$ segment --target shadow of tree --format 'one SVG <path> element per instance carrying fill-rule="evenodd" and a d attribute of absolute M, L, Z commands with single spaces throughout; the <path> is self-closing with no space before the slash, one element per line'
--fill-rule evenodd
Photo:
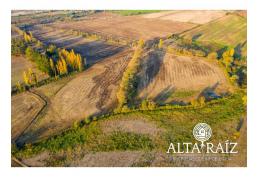
<path fill-rule="evenodd" d="M 217 95 L 217 93 L 215 91 L 219 84 L 219 82 L 216 82 L 214 85 L 206 87 L 207 88 L 204 88 L 198 96 L 197 99 L 199 99 L 201 97 L 205 97 L 205 100 L 209 101 L 215 99 L 221 98 L 221 96 Z"/>
<path fill-rule="evenodd" d="M 154 101 L 158 103 L 159 104 L 164 104 L 165 100 L 166 102 L 168 98 L 175 92 L 175 88 L 171 86 L 169 86 L 167 87 L 160 92 L 154 99 Z"/>
<path fill-rule="evenodd" d="M 139 74 L 141 75 L 138 86 L 137 90 L 139 92 L 144 89 L 148 87 L 148 86 L 153 80 L 157 74 L 158 74 L 163 63 L 163 60 L 165 55 L 165 51 L 161 50 L 155 50 L 148 53 L 148 54 L 141 64 L 141 71 Z M 146 97 L 145 95 L 144 97 Z"/>
<path fill-rule="evenodd" d="M 16 146 L 19 148 L 23 147 L 24 145 L 30 143 L 34 143 L 40 139 L 41 135 L 42 135 L 46 132 L 50 130 L 49 129 L 53 128 L 54 129 L 57 125 L 50 123 L 52 124 L 47 124 L 41 127 L 36 129 L 37 130 L 32 130 L 30 129 L 22 134 L 22 135 L 18 137 L 15 141 Z"/>
<path fill-rule="evenodd" d="M 192 36 L 192 41 L 194 42 L 203 35 L 201 34 L 203 33 L 199 33 Z"/>

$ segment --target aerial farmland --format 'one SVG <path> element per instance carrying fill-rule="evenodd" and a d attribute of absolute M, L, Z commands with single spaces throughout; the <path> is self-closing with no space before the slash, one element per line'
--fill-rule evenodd
<path fill-rule="evenodd" d="M 147 10 L 73 11 L 43 11 L 12 11 L 11 82 L 12 95 L 11 100 L 12 115 L 11 116 L 12 166 L 45 167 L 61 166 L 66 167 L 78 166 L 83 167 L 145 167 L 220 166 L 246 166 L 246 148 L 247 52 L 247 16 L 245 11 L 231 11 L 173 10 L 169 11 Z M 174 154 L 174 161 L 167 152 L 170 142 L 195 142 L 192 129 L 196 124 L 204 121 L 212 127 L 212 137 L 209 141 L 216 143 L 228 140 L 238 142 L 238 156 L 218 154 L 219 161 L 212 162 L 206 159 L 189 161 L 183 158 L 186 154 Z M 211 158 L 209 154 L 202 155 Z"/>

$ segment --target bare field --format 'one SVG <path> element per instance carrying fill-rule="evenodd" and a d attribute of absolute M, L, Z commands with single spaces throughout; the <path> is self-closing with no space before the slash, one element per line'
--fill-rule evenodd
<path fill-rule="evenodd" d="M 34 63 L 30 62 L 29 60 L 22 56 L 12 56 L 11 59 L 11 85 L 14 86 L 19 81 L 21 83 L 23 83 L 23 72 L 25 71 L 27 72 L 30 67 L 34 73 L 35 72 L 38 78 L 38 81 L 43 80 L 47 78 L 48 78 L 48 76 L 37 69 Z"/>
<path fill-rule="evenodd" d="M 164 20 L 174 21 L 181 22 L 191 23 L 200 24 L 204 24 L 219 18 L 223 17 L 227 12 L 226 11 L 222 11 L 208 10 L 210 11 L 202 10 L 182 10 L 180 11 L 167 11 L 142 15 L 143 18 L 153 19 Z"/>
<path fill-rule="evenodd" d="M 41 41 L 46 44 L 53 44 L 60 48 L 73 49 L 76 53 L 80 53 L 83 58 L 86 58 L 87 62 L 87 64 L 91 64 L 120 52 L 125 48 L 122 46 L 118 46 L 105 43 L 101 41 L 90 40 L 83 37 L 72 34 L 71 31 L 67 30 L 62 30 L 59 28 L 54 28 L 38 26 L 35 26 L 30 29 L 34 36 Z"/>
<path fill-rule="evenodd" d="M 76 22 L 66 23 L 62 23 L 62 22 L 51 25 L 57 29 L 63 29 L 67 30 L 71 29 L 78 30 L 85 32 L 92 32 L 100 34 L 104 36 L 112 36 L 119 37 L 132 40 L 137 40 L 141 38 L 145 40 L 152 39 L 156 37 L 162 37 L 170 35 L 175 33 L 179 33 L 194 27 L 196 25 L 188 23 L 177 22 L 171 21 L 167 21 L 155 19 L 149 19 L 136 16 L 122 16 L 110 13 L 98 13 L 85 20 L 80 21 Z"/>
<path fill-rule="evenodd" d="M 150 52 L 147 58 L 143 62 L 141 71 L 140 75 L 139 96 L 141 98 L 149 98 L 163 102 L 170 102 L 169 98 L 175 91 L 180 90 L 195 90 L 200 91 L 208 88 L 215 89 L 221 91 L 226 91 L 230 88 L 227 82 L 226 78 L 224 74 L 219 67 L 204 60 L 200 58 L 194 58 L 183 56 L 176 56 L 168 53 L 164 54 L 163 52 Z"/>
<path fill-rule="evenodd" d="M 83 119 L 90 115 L 107 112 L 114 108 L 116 104 L 116 92 L 124 71 L 129 61 L 132 50 L 127 50 L 104 60 L 94 65 L 90 68 L 82 73 L 78 74 L 75 78 L 62 87 L 58 91 L 55 95 L 51 97 L 49 106 L 47 110 L 46 114 L 42 120 L 38 122 L 27 132 L 24 135 L 19 141 L 21 142 L 28 141 L 33 141 L 37 140 L 42 137 L 50 136 L 70 126 L 74 121 L 78 121 Z"/>
<path fill-rule="evenodd" d="M 12 133 L 12 141 L 15 141 L 18 136 L 24 131 L 26 127 L 30 125 L 31 122 L 42 108 L 45 104 L 43 100 L 39 97 L 29 92 L 24 93 L 13 96 L 12 97 L 11 103 L 12 109 L 12 129 L 11 127 Z"/>

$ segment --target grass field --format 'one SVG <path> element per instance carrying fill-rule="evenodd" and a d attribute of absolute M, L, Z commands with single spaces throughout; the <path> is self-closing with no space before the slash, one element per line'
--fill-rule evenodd
<path fill-rule="evenodd" d="M 227 15 L 219 19 L 206 24 L 200 26 L 182 34 L 183 38 L 193 39 L 193 38 L 198 42 L 211 46 L 213 45 L 222 47 L 225 46 L 235 47 L 239 44 L 244 44 L 247 38 L 247 19 L 238 15 L 230 14 L 232 15 Z"/>
<path fill-rule="evenodd" d="M 49 139 L 24 148 L 22 151 L 17 152 L 17 157 L 29 158 L 45 151 L 56 154 L 60 154 L 61 151 L 69 151 L 69 149 L 78 149 L 82 156 L 92 152 L 98 153 L 107 152 L 130 151 L 139 151 L 147 153 L 159 152 L 161 153 L 166 151 L 170 142 L 193 142 L 192 131 L 193 126 L 198 122 L 205 122 L 212 126 L 213 132 L 212 142 L 215 142 L 232 139 L 238 131 L 237 128 L 241 120 L 245 115 L 245 108 L 242 103 L 241 93 L 238 93 L 226 98 L 221 99 L 207 104 L 206 106 L 198 108 L 186 107 L 173 108 L 168 110 L 140 111 L 135 111 L 130 113 L 99 117 L 99 119 L 87 125 L 79 126 L 81 125 L 74 126 L 69 130 L 61 134 Z M 77 159 L 66 159 L 65 164 L 68 165 Z M 129 123 L 129 121 L 136 123 L 126 127 L 124 123 Z M 151 127 L 157 133 L 149 133 L 148 129 Z M 166 161 L 167 165 L 173 166 L 177 166 L 177 164 L 170 164 Z M 111 130 L 106 125 L 112 126 Z M 159 166 L 156 161 L 154 166 Z M 152 167 L 152 161 L 148 163 Z M 120 127 L 117 125 L 120 121 Z M 189 164 L 190 166 L 195 164 Z"/>

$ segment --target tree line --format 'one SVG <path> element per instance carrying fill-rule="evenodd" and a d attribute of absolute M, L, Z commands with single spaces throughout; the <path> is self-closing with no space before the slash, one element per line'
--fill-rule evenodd
<path fill-rule="evenodd" d="M 144 45 L 144 41 L 143 40 L 139 40 L 133 55 L 131 59 L 128 64 L 126 71 L 123 74 L 122 79 L 120 84 L 119 89 L 117 93 L 118 105 L 118 109 L 128 109 L 128 104 L 132 101 L 134 96 L 136 95 L 137 85 L 137 79 L 136 75 L 139 67 L 139 60 L 142 54 Z"/>

